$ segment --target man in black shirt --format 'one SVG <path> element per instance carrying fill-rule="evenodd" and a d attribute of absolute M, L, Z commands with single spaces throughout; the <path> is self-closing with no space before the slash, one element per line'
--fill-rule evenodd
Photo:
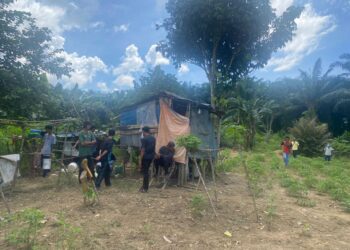
<path fill-rule="evenodd" d="M 108 132 L 108 136 L 104 141 L 100 149 L 100 154 L 96 159 L 96 160 L 101 162 L 101 166 L 97 169 L 98 175 L 98 176 L 95 183 L 96 187 L 99 188 L 103 179 L 105 180 L 105 185 L 107 186 L 111 186 L 110 178 L 112 165 L 111 167 L 110 163 L 112 155 L 112 150 L 114 143 L 113 136 L 115 135 L 115 131 L 111 128 Z"/>
<path fill-rule="evenodd" d="M 163 167 L 164 171 L 165 169 L 165 174 L 168 175 L 169 171 L 168 171 L 173 161 L 173 159 L 175 152 L 175 143 L 171 141 L 167 144 L 167 146 L 160 147 L 159 153 L 156 157 L 155 161 L 154 162 L 156 170 L 156 177 L 158 174 L 159 170 L 159 166 Z"/>
<path fill-rule="evenodd" d="M 155 147 L 156 141 L 154 137 L 150 134 L 150 128 L 148 127 L 143 127 L 142 131 L 143 135 L 143 137 L 141 140 L 141 153 L 140 157 L 141 161 L 141 168 L 143 175 L 143 185 L 141 189 L 140 188 L 140 192 L 146 192 L 148 191 L 149 183 L 149 168 L 155 156 Z"/>

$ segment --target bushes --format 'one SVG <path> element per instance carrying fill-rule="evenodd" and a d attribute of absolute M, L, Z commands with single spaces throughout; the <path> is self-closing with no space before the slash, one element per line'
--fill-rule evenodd
<path fill-rule="evenodd" d="M 217 172 L 231 172 L 232 170 L 240 165 L 240 158 L 238 157 L 233 157 L 232 155 L 232 151 L 229 149 L 225 149 L 221 151 L 220 151 L 218 155 L 218 160 L 216 168 Z"/>
<path fill-rule="evenodd" d="M 342 156 L 349 156 L 350 154 L 350 131 L 347 131 L 341 136 L 334 139 L 332 145 L 335 150 L 337 155 Z"/>
<path fill-rule="evenodd" d="M 192 152 L 194 152 L 198 150 L 201 143 L 201 140 L 197 137 L 193 135 L 185 135 L 187 136 L 182 136 L 178 138 L 177 138 L 176 142 L 177 146 L 184 147 L 189 151 Z"/>
<path fill-rule="evenodd" d="M 290 129 L 290 133 L 299 141 L 300 145 L 299 149 L 301 153 L 305 155 L 310 157 L 319 156 L 323 150 L 324 145 L 325 145 L 330 137 L 330 133 L 328 131 L 328 126 L 325 124 L 320 124 L 317 120 L 317 118 L 307 117 L 302 117 L 295 123 L 293 128 Z"/>

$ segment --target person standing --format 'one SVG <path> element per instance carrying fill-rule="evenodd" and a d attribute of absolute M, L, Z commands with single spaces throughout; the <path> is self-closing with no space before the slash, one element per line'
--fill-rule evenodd
<path fill-rule="evenodd" d="M 101 183 L 104 179 L 106 187 L 107 186 L 111 186 L 110 176 L 111 174 L 111 170 L 112 166 L 110 164 L 112 156 L 112 151 L 114 143 L 114 142 L 113 138 L 115 134 L 115 130 L 111 129 L 108 132 L 108 136 L 103 142 L 100 148 L 100 155 L 96 157 L 96 161 L 100 161 L 101 163 L 101 167 L 97 169 L 98 175 L 95 183 L 96 187 L 96 188 L 100 188 Z"/>
<path fill-rule="evenodd" d="M 291 141 L 290 143 L 290 138 L 288 137 L 284 137 L 286 138 L 282 141 L 281 145 L 283 154 L 283 158 L 285 166 L 288 167 L 289 161 L 289 157 L 291 152 L 292 146 Z"/>
<path fill-rule="evenodd" d="M 292 149 L 293 157 L 296 158 L 297 158 L 299 151 L 298 152 L 299 148 L 299 142 L 294 138 L 291 143 L 292 143 Z"/>
<path fill-rule="evenodd" d="M 79 135 L 79 139 L 74 147 L 78 145 L 79 143 L 79 163 L 80 161 L 79 168 L 79 179 L 80 181 L 80 176 L 83 170 L 81 164 L 83 160 L 83 159 L 87 159 L 89 169 L 93 177 L 95 176 L 94 166 L 94 162 L 93 161 L 92 156 L 96 142 L 95 136 L 94 135 L 91 130 L 91 123 L 89 122 L 84 122 L 83 126 L 83 130 L 81 131 Z"/>
<path fill-rule="evenodd" d="M 155 156 L 155 149 L 156 141 L 154 137 L 150 134 L 150 128 L 146 126 L 142 128 L 142 133 L 143 137 L 141 140 L 141 151 L 140 160 L 141 162 L 140 167 L 143 174 L 143 186 L 139 189 L 141 190 L 139 191 L 144 193 L 148 191 L 149 185 L 149 168 Z"/>
<path fill-rule="evenodd" d="M 328 142 L 324 149 L 324 155 L 325 161 L 330 161 L 332 156 L 332 151 L 334 151 L 334 150 Z"/>
<path fill-rule="evenodd" d="M 42 177 L 46 177 L 51 170 L 51 160 L 52 148 L 55 143 L 56 145 L 56 136 L 52 133 L 53 127 L 52 125 L 46 125 L 45 128 L 46 132 L 43 138 L 43 146 L 41 150 L 41 165 L 43 169 Z"/>

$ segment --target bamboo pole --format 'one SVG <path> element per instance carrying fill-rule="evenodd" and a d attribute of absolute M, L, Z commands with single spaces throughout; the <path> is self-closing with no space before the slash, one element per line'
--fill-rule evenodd
<path fill-rule="evenodd" d="M 212 176 L 214 184 L 214 193 L 215 201 L 217 204 L 217 189 L 216 182 L 215 171 L 211 156 L 211 152 L 208 152 L 209 157 L 209 161 L 208 159 L 211 168 Z"/>
<path fill-rule="evenodd" d="M 5 205 L 8 212 L 9 215 L 11 213 L 10 208 L 7 202 L 1 186 L 0 187 L 0 192 Z"/>
<path fill-rule="evenodd" d="M 196 158 L 194 158 L 195 165 L 199 173 L 199 177 L 202 182 L 207 195 L 211 205 L 214 212 L 216 218 L 218 216 L 214 205 L 208 190 L 204 180 L 201 173 L 197 163 Z"/>

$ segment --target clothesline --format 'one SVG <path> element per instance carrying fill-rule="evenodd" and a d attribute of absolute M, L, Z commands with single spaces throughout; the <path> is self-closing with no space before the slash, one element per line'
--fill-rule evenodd
<path fill-rule="evenodd" d="M 7 125 L 18 125 L 35 124 L 44 124 L 42 123 L 49 124 L 61 124 L 67 122 L 79 121 L 79 119 L 75 118 L 65 118 L 67 119 L 49 120 L 32 121 L 30 120 L 18 120 L 4 119 L 0 119 L 0 124 Z"/>

